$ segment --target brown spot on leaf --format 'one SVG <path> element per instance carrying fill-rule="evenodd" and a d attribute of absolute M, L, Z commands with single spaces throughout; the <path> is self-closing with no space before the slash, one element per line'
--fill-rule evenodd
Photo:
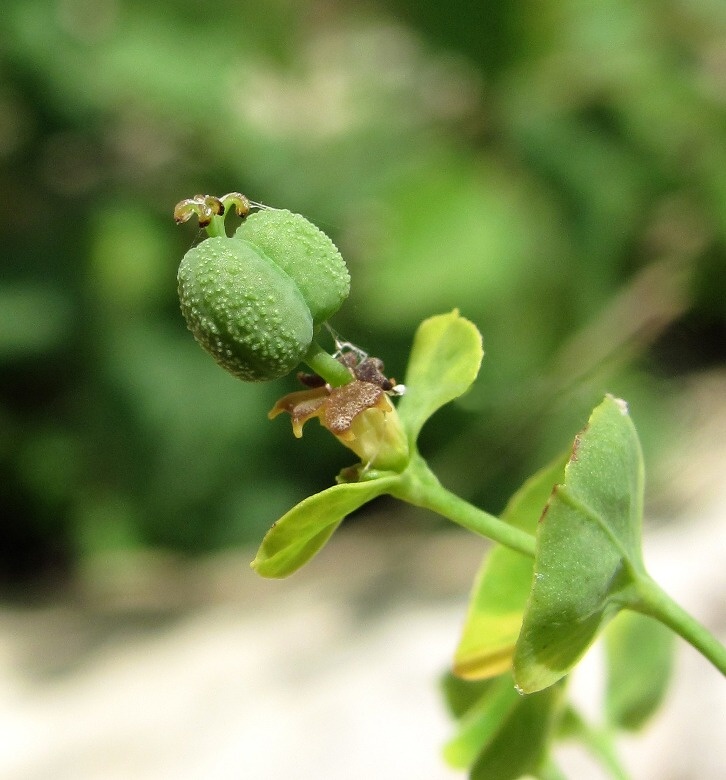
<path fill-rule="evenodd" d="M 545 519 L 551 505 L 552 501 L 556 494 L 560 486 L 558 485 L 554 485 L 547 501 L 539 518 L 538 523 L 543 523 Z"/>

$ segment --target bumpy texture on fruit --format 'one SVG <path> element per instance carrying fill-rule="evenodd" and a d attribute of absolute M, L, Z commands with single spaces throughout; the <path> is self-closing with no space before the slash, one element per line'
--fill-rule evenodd
<path fill-rule="evenodd" d="M 307 303 L 293 279 L 261 252 L 238 238 L 211 237 L 186 253 L 178 270 L 178 289 L 182 312 L 194 337 L 224 369 L 245 381 L 265 381 L 285 376 L 297 366 L 309 348 L 313 337 L 313 320 Z"/>
<path fill-rule="evenodd" d="M 313 318 L 315 328 L 331 317 L 340 307 L 349 294 L 350 279 L 346 265 L 340 253 L 330 238 L 302 216 L 286 210 L 274 209 L 264 209 L 247 217 L 235 233 L 235 238 L 244 240 L 260 250 L 293 279 L 306 302 Z"/>

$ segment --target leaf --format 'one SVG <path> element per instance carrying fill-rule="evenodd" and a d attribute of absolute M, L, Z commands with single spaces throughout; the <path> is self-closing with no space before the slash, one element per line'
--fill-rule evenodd
<path fill-rule="evenodd" d="M 626 611 L 619 615 L 608 628 L 605 634 L 607 666 L 607 681 L 605 697 L 605 707 L 609 723 L 615 727 L 631 730 L 638 730 L 657 709 L 665 696 L 672 670 L 675 635 L 671 630 L 654 619 L 634 612 Z"/>
<path fill-rule="evenodd" d="M 386 492 L 398 476 L 387 476 L 363 482 L 336 485 L 305 499 L 290 510 L 272 526 L 265 536 L 251 565 L 256 572 L 264 577 L 281 578 L 290 575 L 310 560 L 325 544 L 346 516 L 372 499 Z"/>
<path fill-rule="evenodd" d="M 525 607 L 532 583 L 534 559 L 497 544 L 488 552 L 474 582 L 465 623 L 454 659 L 454 673 L 458 676 L 470 680 L 492 677 L 510 668 L 515 645 L 521 626 Z M 500 518 L 534 535 L 540 517 L 555 484 L 563 479 L 566 458 L 561 457 L 529 478 L 510 500 Z"/>
<path fill-rule="evenodd" d="M 483 355 L 481 334 L 470 321 L 460 316 L 457 309 L 450 313 L 432 317 L 422 322 L 416 333 L 409 361 L 405 383 L 407 389 L 398 406 L 398 412 L 409 438 L 409 444 L 413 446 L 424 423 L 442 406 L 465 393 L 477 376 Z"/>
<path fill-rule="evenodd" d="M 533 692 L 548 687 L 565 675 L 584 654 L 607 619 L 633 597 L 632 587 L 636 577 L 644 573 L 640 549 L 643 497 L 643 461 L 638 437 L 623 401 L 608 396 L 592 413 L 588 425 L 576 438 L 565 474 L 565 484 L 556 487 L 539 524 L 533 583 L 514 657 L 515 680 L 524 692 Z"/>
<path fill-rule="evenodd" d="M 516 780 L 524 775 L 535 774 L 547 757 L 548 747 L 562 711 L 564 685 L 558 685 L 541 692 L 525 696 L 514 694 L 516 699 L 496 733 L 480 753 L 470 771 L 470 780 Z"/>
<path fill-rule="evenodd" d="M 442 676 L 441 685 L 446 705 L 451 715 L 457 720 L 462 718 L 466 712 L 472 708 L 485 692 L 493 683 L 492 679 L 472 681 L 464 680 L 454 675 L 449 671 Z"/>
<path fill-rule="evenodd" d="M 486 682 L 486 687 L 481 688 L 482 683 L 467 683 L 474 690 L 479 690 L 477 699 L 469 706 L 461 718 L 457 734 L 444 747 L 444 757 L 447 763 L 454 768 L 465 769 L 471 767 L 486 746 L 491 743 L 501 729 L 505 727 L 507 719 L 522 699 L 515 690 L 511 676 L 507 674 Z"/>

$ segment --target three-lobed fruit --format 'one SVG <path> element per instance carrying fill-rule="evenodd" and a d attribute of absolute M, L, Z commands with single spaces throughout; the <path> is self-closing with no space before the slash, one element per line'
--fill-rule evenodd
<path fill-rule="evenodd" d="M 261 381 L 279 378 L 289 373 L 301 362 L 311 345 L 316 329 L 338 309 L 349 293 L 349 276 L 343 259 L 331 240 L 302 216 L 283 210 L 266 209 L 247 217 L 233 238 L 222 236 L 208 238 L 185 254 L 179 268 L 178 285 L 181 310 L 194 337 L 223 368 L 244 381 Z"/>

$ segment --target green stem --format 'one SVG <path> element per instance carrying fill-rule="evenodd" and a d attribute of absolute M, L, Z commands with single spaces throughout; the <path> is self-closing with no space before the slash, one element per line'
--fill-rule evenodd
<path fill-rule="evenodd" d="M 350 371 L 341 363 L 320 347 L 316 342 L 312 342 L 310 347 L 303 360 L 311 369 L 333 387 L 340 386 L 352 382 L 354 378 Z"/>
<path fill-rule="evenodd" d="M 225 222 L 225 215 L 214 215 L 212 218 L 210 223 L 205 228 L 209 237 L 226 237 Z"/>
<path fill-rule="evenodd" d="M 702 625 L 679 605 L 654 581 L 646 576 L 639 576 L 636 581 L 636 600 L 628 605 L 631 609 L 654 618 L 670 628 L 695 648 L 719 670 L 726 677 L 726 648 Z"/>
<path fill-rule="evenodd" d="M 535 538 L 529 534 L 474 506 L 458 496 L 444 488 L 419 455 L 414 455 L 408 469 L 401 475 L 401 479 L 396 485 L 393 494 L 398 498 L 414 505 L 428 509 L 481 536 L 485 537 L 530 557 L 535 557 Z"/>

